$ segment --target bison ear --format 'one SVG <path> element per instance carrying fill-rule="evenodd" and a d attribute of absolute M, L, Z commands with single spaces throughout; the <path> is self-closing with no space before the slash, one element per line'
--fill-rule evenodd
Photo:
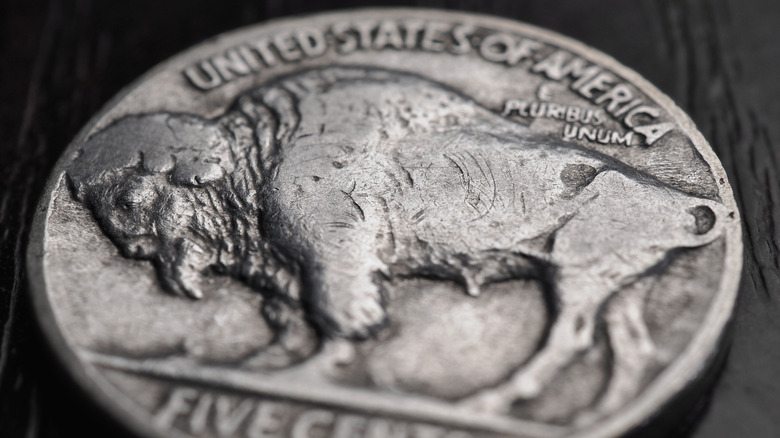
<path fill-rule="evenodd" d="M 198 273 L 179 265 L 165 266 L 158 269 L 158 275 L 164 290 L 169 293 L 177 296 L 190 298 L 197 300 L 203 298 L 203 293 L 199 286 L 197 279 Z"/>

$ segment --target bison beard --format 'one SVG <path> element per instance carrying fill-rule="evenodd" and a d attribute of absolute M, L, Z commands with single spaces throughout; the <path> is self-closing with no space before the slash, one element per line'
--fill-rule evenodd
<path fill-rule="evenodd" d="M 306 321 L 300 300 L 300 269 L 298 263 L 263 238 L 261 227 L 263 220 L 260 186 L 272 160 L 266 160 L 261 168 L 257 145 L 275 145 L 278 139 L 263 137 L 265 133 L 277 131 L 276 126 L 264 126 L 273 118 L 264 106 L 253 113 L 254 120 L 237 110 L 211 122 L 189 116 L 158 114 L 128 117 L 90 139 L 89 144 L 100 144 L 97 148 L 80 152 L 76 164 L 67 172 L 75 198 L 89 208 L 101 228 L 126 257 L 151 261 L 154 265 L 162 286 L 169 293 L 194 299 L 202 298 L 199 282 L 204 274 L 226 275 L 243 282 L 264 295 L 262 314 L 274 333 L 275 340 L 263 354 L 250 358 L 251 365 L 262 368 L 279 368 L 301 361 L 312 354 L 316 347 L 311 327 Z M 94 173 L 89 169 L 98 160 L 107 158 L 110 164 L 103 172 Z M 229 157 L 229 166 L 222 157 Z M 129 143 L 133 148 L 121 147 Z"/>
<path fill-rule="evenodd" d="M 576 355 L 591 346 L 599 312 L 615 292 L 630 285 L 642 285 L 680 249 L 704 246 L 718 237 L 723 210 L 719 203 L 681 193 L 606 156 L 552 139 L 532 137 L 523 126 L 510 122 L 451 90 L 414 75 L 361 68 L 325 68 L 293 75 L 242 95 L 227 113 L 211 121 L 188 115 L 160 113 L 126 117 L 88 139 L 67 172 L 76 198 L 91 210 L 101 228 L 126 256 L 153 262 L 166 291 L 199 299 L 198 281 L 206 272 L 231 276 L 264 294 L 263 315 L 276 332 L 276 342 L 246 362 L 260 368 L 282 368 L 313 355 L 318 346 L 342 338 L 368 338 L 386 325 L 382 284 L 397 276 L 423 276 L 454 280 L 475 297 L 485 284 L 524 277 L 543 280 L 556 314 L 541 350 L 506 383 L 467 399 L 467 405 L 478 410 L 507 411 L 516 398 L 534 399 Z M 613 350 L 620 349 L 613 366 L 613 379 L 603 398 L 603 410 L 612 410 L 637 390 L 652 345 L 635 308 L 629 313 L 605 316 Z M 532 187 L 507 202 L 498 196 L 517 182 Z M 440 205 L 440 195 L 462 194 L 463 203 Z M 671 231 L 653 217 L 668 215 Z M 504 212 L 502 226 L 496 226 L 495 212 Z M 590 239 L 597 240 L 603 251 L 592 251 Z M 604 233 L 603 223 L 620 231 Z M 628 233 L 645 233 L 636 237 L 636 245 Z M 464 223 L 473 229 L 464 237 Z"/>

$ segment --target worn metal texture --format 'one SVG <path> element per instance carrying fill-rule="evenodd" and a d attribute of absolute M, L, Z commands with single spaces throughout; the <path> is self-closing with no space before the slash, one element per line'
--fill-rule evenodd
<path fill-rule="evenodd" d="M 615 219 L 613 212 L 627 211 L 626 202 L 648 209 L 641 217 L 625 217 L 617 222 L 633 222 L 654 241 L 632 240 L 610 229 L 615 243 L 604 242 L 612 253 L 628 252 L 635 259 L 623 269 L 615 259 L 607 263 L 615 271 L 616 285 L 593 284 L 594 291 L 609 292 L 610 287 L 625 286 L 627 278 L 644 277 L 649 269 L 667 258 L 665 253 L 682 247 L 696 248 L 709 244 L 723 232 L 719 229 L 731 213 L 719 201 L 714 202 L 704 198 L 718 198 L 713 188 L 717 180 L 704 174 L 648 165 L 639 173 L 622 163 L 633 160 L 630 155 L 618 154 L 620 162 L 564 145 L 546 144 L 540 156 L 536 145 L 540 139 L 524 132 L 524 128 L 472 101 L 491 94 L 475 89 L 454 91 L 436 81 L 380 68 L 318 69 L 241 94 L 233 110 L 225 111 L 220 104 L 203 108 L 201 115 L 153 113 L 150 116 L 114 118 L 114 124 L 99 124 L 100 132 L 92 137 L 67 169 L 73 200 L 60 194 L 52 214 L 67 212 L 62 218 L 52 217 L 53 223 L 66 230 L 69 224 L 85 220 L 76 203 L 90 210 L 107 236 L 128 258 L 153 261 L 158 274 L 148 271 L 151 278 L 159 278 L 164 290 L 193 298 L 207 296 L 225 285 L 211 280 L 205 285 L 198 275 L 205 268 L 214 269 L 219 276 L 233 277 L 258 290 L 275 290 L 277 295 L 264 296 L 262 316 L 270 327 L 282 327 L 291 334 L 281 342 L 283 354 L 262 348 L 259 354 L 251 353 L 263 339 L 234 337 L 235 345 L 244 345 L 240 351 L 213 343 L 220 333 L 206 331 L 203 336 L 187 337 L 182 345 L 185 360 L 243 362 L 242 368 L 265 370 L 289 367 L 290 360 L 307 362 L 317 345 L 328 339 L 320 351 L 331 350 L 335 359 L 312 361 L 321 370 L 332 366 L 330 360 L 343 361 L 343 356 L 364 358 L 367 378 L 352 370 L 334 379 L 360 386 L 363 379 L 395 391 L 420 391 L 436 398 L 459 399 L 462 405 L 479 412 L 505 412 L 518 399 L 535 400 L 572 360 L 566 353 L 580 351 L 572 334 L 594 322 L 588 317 L 606 302 L 607 295 L 586 305 L 567 292 L 567 283 L 582 285 L 584 278 L 594 278 L 586 272 L 568 266 L 582 266 L 576 262 L 580 258 L 598 266 L 598 258 L 589 256 L 588 247 L 577 243 L 577 238 L 589 232 L 606 232 L 608 222 L 599 222 L 602 213 L 605 221 Z M 402 291 L 389 292 L 376 287 L 384 283 L 373 276 L 380 275 L 385 279 L 422 277 L 448 280 L 461 285 L 469 295 L 483 296 L 493 283 L 500 284 L 510 279 L 537 278 L 543 286 L 554 280 L 555 300 L 562 302 L 546 346 L 512 378 L 514 384 L 469 396 L 475 389 L 496 386 L 489 376 L 474 372 L 461 375 L 461 386 L 451 386 L 444 381 L 437 386 L 435 374 L 421 377 L 414 367 L 404 376 L 403 366 L 389 371 L 382 361 L 396 361 L 403 365 L 403 358 L 422 354 L 408 349 L 416 339 L 382 345 L 382 334 L 395 316 L 403 319 L 410 310 L 393 309 L 386 296 L 410 298 Z M 749 91 L 735 75 L 736 60 L 722 57 L 730 47 L 717 47 L 707 52 L 696 49 L 699 38 L 708 44 L 735 43 L 717 26 L 730 13 L 725 4 L 646 4 L 637 12 L 636 6 L 618 8 L 611 18 L 623 24 L 626 16 L 647 24 L 663 23 L 644 42 L 656 56 L 672 57 L 682 69 L 671 72 L 650 69 L 643 74 L 673 81 L 684 76 L 690 87 L 683 90 L 688 108 L 717 120 L 719 109 L 735 118 L 729 121 L 732 131 L 722 132 L 713 125 L 706 133 L 723 160 L 748 217 L 757 205 L 769 208 L 774 204 L 759 202 L 772 195 L 772 173 L 765 169 L 761 172 L 766 191 L 744 196 L 743 182 L 757 165 L 772 166 L 773 153 L 760 116 L 746 104 Z M 684 407 L 687 417 L 664 415 L 679 422 L 678 434 L 773 433 L 772 416 L 762 416 L 762 408 L 771 413 L 771 402 L 759 402 L 744 414 L 757 416 L 757 421 L 741 421 L 718 413 L 719 408 L 733 415 L 755 398 L 744 399 L 737 390 L 766 374 L 768 380 L 774 375 L 771 367 L 772 351 L 750 352 L 768 333 L 753 333 L 740 340 L 740 335 L 762 320 L 753 311 L 746 314 L 745 305 L 770 312 L 777 299 L 772 299 L 772 266 L 754 272 L 766 256 L 769 264 L 774 256 L 771 215 L 759 215 L 763 219 L 754 225 L 746 218 L 747 278 L 761 280 L 742 286 L 742 301 L 735 324 L 734 346 L 712 398 L 694 399 L 700 408 Z M 119 427 L 111 422 L 84 425 L 78 418 L 94 417 L 84 412 L 91 409 L 89 401 L 74 401 L 66 408 L 51 409 L 63 400 L 79 397 L 77 388 L 68 387 L 68 378 L 39 377 L 58 365 L 41 346 L 41 340 L 23 337 L 31 329 L 30 311 L 20 293 L 23 293 L 23 270 L 19 264 L 9 277 L 12 286 L 8 303 L 11 311 L 3 334 L 3 419 L 8 419 L 9 430 L 36 435 L 40 426 L 52 428 L 40 434 L 103 432 Z M 173 162 L 168 155 L 155 156 L 155 142 L 159 137 L 145 142 L 140 169 L 135 175 L 135 155 L 107 157 L 100 153 L 101 143 L 127 143 L 140 124 L 148 131 L 155 132 L 155 125 L 172 132 L 171 143 L 181 138 L 200 138 L 208 141 L 195 149 L 208 150 L 214 155 L 199 163 L 182 148 L 174 148 Z M 82 348 L 111 353 L 90 358 L 110 368 L 127 369 L 135 365 L 132 362 L 115 361 L 128 353 L 158 355 L 169 350 L 163 332 L 156 343 L 144 342 L 143 330 L 132 329 L 124 335 L 131 345 L 126 352 L 85 318 L 79 337 Z M 509 184 L 528 178 L 527 183 L 548 184 L 547 192 L 562 192 L 559 201 L 544 200 L 542 213 L 526 219 L 508 201 L 519 200 L 525 206 L 524 192 L 497 203 L 493 195 L 492 203 L 480 197 L 489 193 L 509 193 Z M 620 347 L 618 329 L 628 324 L 625 310 L 606 317 L 612 350 L 627 352 L 625 357 L 612 356 L 612 377 L 634 370 L 643 345 L 629 342 Z M 417 100 L 424 95 L 432 102 L 426 116 L 402 126 L 388 125 L 380 110 L 372 117 L 370 109 L 387 104 L 389 98 L 406 98 L 416 106 L 428 104 Z M 255 235 L 250 226 L 237 225 L 244 231 L 236 232 L 235 225 L 220 225 L 212 219 L 226 209 L 234 216 L 243 214 L 249 222 L 271 204 L 282 218 L 266 219 L 261 238 L 268 242 L 260 252 L 248 250 L 247 245 L 257 244 L 261 235 Z M 263 159 L 254 173 L 248 165 L 227 158 L 241 152 L 240 145 L 250 141 L 261 125 L 278 140 L 262 152 Z M 562 422 L 587 423 L 593 421 L 593 412 L 578 417 L 571 414 L 549 413 L 549 407 L 512 411 L 521 417 Z M 618 385 L 616 392 L 606 390 L 595 415 L 610 415 L 638 390 Z M 187 202 L 208 207 L 197 222 L 205 225 L 195 236 L 191 228 L 176 228 L 176 215 L 188 210 Z M 148 240 L 149 233 L 142 228 L 150 222 L 149 211 L 170 212 L 154 228 L 172 242 L 196 242 L 194 248 Z M 552 13 L 531 5 L 507 7 L 517 18 L 552 27 L 542 19 Z M 29 193 L 25 196 L 9 191 L 7 207 L 13 202 L 33 203 L 38 193 L 32 193 L 46 174 L 25 173 Z M 385 134 L 369 154 L 352 154 L 354 137 L 369 139 L 377 132 Z M 466 199 L 462 212 L 448 201 L 437 219 L 435 210 L 427 215 L 419 214 L 444 196 Z M 464 240 L 462 230 L 447 228 L 445 218 L 459 217 L 461 222 L 483 220 L 473 225 L 478 231 Z M 377 337 L 380 340 L 376 351 L 351 351 L 344 341 Z M 366 132 L 326 130 L 325 126 L 339 126 L 339 121 L 363 117 Z M 35 113 L 25 112 L 17 148 L 21 148 L 38 122 Z M 545 160 L 544 172 L 536 174 L 532 167 L 513 174 L 505 163 Z M 181 378 L 182 362 L 151 364 L 155 372 Z M 339 145 L 324 156 L 321 166 L 308 160 L 307 148 L 322 152 L 322 144 Z M 521 230 L 513 244 L 507 245 L 505 235 L 490 235 L 503 221 L 509 229 Z M 640 199 L 623 200 L 610 189 L 617 185 L 635 187 Z M 590 221 L 575 220 L 567 213 L 598 199 L 589 211 Z M 306 223 L 312 210 L 333 217 L 323 231 L 317 223 Z M 210 251 L 202 239 L 230 241 L 228 253 Z M 56 243 L 59 251 L 70 251 L 76 261 L 84 249 L 73 245 L 81 241 Z M 659 241 L 654 215 L 663 215 L 669 241 Z M 467 184 L 441 186 L 441 180 L 463 181 L 464 173 L 481 171 L 484 178 L 469 178 Z M 43 155 L 52 161 L 73 134 L 49 147 Z M 253 205 L 253 186 L 264 186 L 271 192 L 262 196 L 263 206 Z M 704 93 L 693 76 L 717 73 Z M 524 111 L 518 102 L 504 101 L 504 117 Z M 104 315 L 120 325 L 126 303 L 119 302 L 115 311 Z M 160 210 L 151 206 L 163 190 L 173 204 Z M 76 63 L 88 79 L 93 72 L 83 51 Z M 226 375 L 217 379 L 238 382 L 239 389 L 253 379 L 241 375 Z M 246 8 L 238 15 L 250 21 L 265 12 L 260 8 Z M 527 327 L 519 328 L 524 337 L 532 330 L 534 315 L 521 317 Z M 166 314 L 150 312 L 144 323 L 154 333 L 154 320 Z M 34 79 L 28 96 L 36 102 L 42 87 Z M 777 397 L 772 380 L 761 385 L 767 397 Z M 426 144 L 446 145 L 436 155 L 425 155 Z M 225 315 L 230 320 L 250 323 L 260 318 L 249 318 L 247 315 Z M 204 184 L 208 188 L 184 193 L 177 186 Z M 24 229 L 18 231 L 16 257 L 22 256 Z M 230 187 L 209 186 L 209 183 L 228 176 Z M 71 276 L 54 276 L 57 285 L 73 284 Z M 42 41 L 58 26 L 55 20 L 45 26 Z M 441 166 L 421 170 L 420 164 L 442 159 Z M 20 164 L 14 164 L 10 182 L 18 184 Z M 553 278 L 545 274 L 548 263 L 561 270 Z M 543 101 L 556 92 L 541 88 L 537 92 Z M 463 144 L 490 145 L 489 154 L 482 148 L 473 150 Z M 170 181 L 156 179 L 155 172 L 170 172 Z M 643 243 L 661 252 L 651 256 L 642 250 Z M 381 174 L 356 172 L 349 169 L 382 169 Z M 560 235 L 553 245 L 547 237 L 552 228 Z M 52 21 L 70 9 L 50 10 Z M 49 70 L 40 63 L 37 75 L 43 80 Z M 313 321 L 316 334 L 296 320 Z M 454 117 L 459 118 L 457 131 L 446 127 Z M 704 262 L 718 260 L 718 253 L 703 255 Z M 462 377 L 479 375 L 484 380 L 471 383 Z M 20 229 L 30 218 L 23 207 Z M 689 32 L 688 27 L 700 26 L 709 32 Z M 332 84 L 343 77 L 345 92 Z M 415 246 L 416 242 L 437 242 L 438 246 Z M 505 358 L 509 363 L 521 363 L 528 358 Z M 66 293 L 73 298 L 88 284 Z M 93 177 L 93 168 L 103 166 L 105 172 Z M 742 154 L 750 154 L 750 160 L 740 166 Z M 348 251 L 334 253 L 331 248 L 346 246 Z M 24 412 L 33 416 L 26 422 L 17 413 Z M 665 206 L 680 205 L 680 215 Z M 76 305 L 70 317 L 82 318 Z M 308 315 L 299 315 L 299 299 Z M 322 285 L 318 288 L 302 287 L 299 283 Z M 131 216 L 116 216 L 123 207 Z M 110 16 L 118 11 L 92 11 Z M 757 295 L 754 289 L 763 288 L 767 295 Z M 575 332 L 567 333 L 565 327 L 570 322 Z M 89 248 L 99 253 L 101 250 L 93 242 Z M 656 186 L 663 189 L 656 191 L 640 188 Z M 740 363 L 763 363 L 740 368 Z M 319 169 L 317 175 L 309 175 L 313 166 Z M 262 266 L 262 272 L 252 272 L 253 266 Z M 535 288 L 522 286 L 532 296 Z M 448 308 L 451 305 L 438 303 L 435 308 Z M 75 9 L 87 13 L 84 3 Z M 39 380 L 20 379 L 29 374 Z M 357 112 L 360 105 L 368 105 L 365 111 Z M 597 37 L 589 42 L 599 48 Z M 354 251 L 359 248 L 369 250 L 366 254 Z M 114 53 L 104 41 L 106 53 Z M 499 151 L 513 150 L 511 157 Z M 91 292 L 78 300 L 90 300 Z M 29 405 L 21 405 L 18 400 L 29 400 Z M 558 29 L 575 37 L 561 25 Z M 634 67 L 646 62 L 647 54 Z M 488 177 L 493 172 L 506 177 Z M 174 332 L 169 342 L 178 342 Z M 491 12 L 502 12 L 497 4 Z M 675 356 L 674 347 L 665 354 Z M 463 259 L 462 254 L 471 254 L 473 258 Z M 405 212 L 419 213 L 406 218 Z M 51 135 L 41 127 L 41 135 Z M 696 20 L 709 18 L 703 25 Z M 771 313 L 764 324 L 771 324 Z M 422 390 L 419 381 L 428 383 Z M 344 296 L 343 291 L 351 291 L 352 295 Z M 656 41 L 668 41 L 660 47 Z M 742 347 L 742 356 L 734 357 Z M 300 84 L 307 84 L 302 94 Z M 403 112 L 404 102 L 397 103 Z"/>

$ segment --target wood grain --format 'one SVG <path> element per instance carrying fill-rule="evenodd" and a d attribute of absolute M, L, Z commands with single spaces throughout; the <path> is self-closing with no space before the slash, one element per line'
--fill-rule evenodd
<path fill-rule="evenodd" d="M 493 1 L 489 0 L 368 2 L 351 0 L 317 1 L 298 0 L 257 2 L 175 0 L 171 1 L 7 0 L 0 4 L 0 269 L 0 437 L 118 436 L 119 430 L 72 385 L 45 348 L 35 323 L 26 292 L 23 256 L 31 217 L 49 170 L 80 127 L 117 91 L 160 61 L 215 34 L 277 16 L 375 4 L 439 7 L 485 12 L 529 22 L 569 35 L 616 57 L 660 87 L 690 113 L 720 157 L 734 186 L 745 224 L 746 264 L 730 352 L 719 378 L 708 395 L 676 429 L 676 436 L 769 438 L 780 436 L 780 242 L 778 223 L 780 219 L 779 151 L 776 144 L 780 131 L 780 87 L 778 83 L 780 2 L 773 0 L 639 0 Z"/>

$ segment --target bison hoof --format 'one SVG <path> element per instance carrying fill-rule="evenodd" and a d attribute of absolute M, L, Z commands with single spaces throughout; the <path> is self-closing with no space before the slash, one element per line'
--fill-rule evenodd
<path fill-rule="evenodd" d="M 514 379 L 513 380 L 512 385 L 513 395 L 518 399 L 528 400 L 536 398 L 543 392 L 543 385 L 539 380 L 528 374 L 523 374 Z"/>
<path fill-rule="evenodd" d="M 281 345 L 274 343 L 263 350 L 243 360 L 240 367 L 255 370 L 272 370 L 281 369 L 289 366 L 295 362 L 294 356 Z"/>
<path fill-rule="evenodd" d="M 465 399 L 459 403 L 460 407 L 472 411 L 481 413 L 502 414 L 506 414 L 510 409 L 513 400 L 507 398 L 506 394 L 498 390 L 485 390 Z"/>
<path fill-rule="evenodd" d="M 352 301 L 347 307 L 340 317 L 337 317 L 340 328 L 343 334 L 347 337 L 363 339 L 370 336 L 386 324 L 387 317 L 386 312 L 382 305 L 372 297 Z"/>
<path fill-rule="evenodd" d="M 573 423 L 574 426 L 579 427 L 584 427 L 589 426 L 595 423 L 604 417 L 604 414 L 598 411 L 587 411 L 582 413 L 575 416 Z"/>

